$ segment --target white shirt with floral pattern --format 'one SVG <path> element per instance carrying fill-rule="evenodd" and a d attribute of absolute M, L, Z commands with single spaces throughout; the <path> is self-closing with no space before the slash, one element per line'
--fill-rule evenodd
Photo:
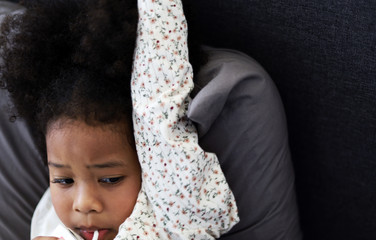
<path fill-rule="evenodd" d="M 132 78 L 132 98 L 134 111 L 133 118 L 136 144 L 138 155 L 142 170 L 142 187 L 135 207 L 131 215 L 120 227 L 117 239 L 213 239 L 228 231 L 239 221 L 235 199 L 227 183 L 215 154 L 204 152 L 198 144 L 198 135 L 193 124 L 186 116 L 187 109 L 190 102 L 189 92 L 193 89 L 192 70 L 188 60 L 187 31 L 187 25 L 182 6 L 181 0 L 138 0 L 139 18 L 137 39 Z"/>

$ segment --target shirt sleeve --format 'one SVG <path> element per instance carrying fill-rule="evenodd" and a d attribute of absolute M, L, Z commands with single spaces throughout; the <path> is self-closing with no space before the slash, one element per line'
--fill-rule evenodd
<path fill-rule="evenodd" d="M 228 231 L 239 221 L 235 199 L 227 183 L 215 154 L 206 152 L 198 146 L 198 135 L 192 122 L 186 116 L 187 110 L 190 100 L 189 93 L 193 88 L 192 69 L 188 59 L 187 34 L 187 25 L 182 6 L 181 0 L 138 0 L 139 17 L 138 30 L 131 85 L 133 108 L 133 119 L 135 139 L 139 160 L 142 170 L 142 185 L 138 200 L 131 216 L 124 222 L 119 231 L 119 239 L 177 239 L 213 239 Z"/>

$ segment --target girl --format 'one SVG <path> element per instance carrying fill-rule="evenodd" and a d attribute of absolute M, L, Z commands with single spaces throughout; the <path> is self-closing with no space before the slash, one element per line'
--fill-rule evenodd
<path fill-rule="evenodd" d="M 185 116 L 190 99 L 189 94 L 192 89 L 192 70 L 188 61 L 187 38 L 187 27 L 180 0 L 138 0 L 138 30 L 131 84 L 125 79 L 130 79 L 132 56 L 137 13 L 133 11 L 136 3 L 129 1 L 100 1 L 95 5 L 73 1 L 68 5 L 52 2 L 45 8 L 35 8 L 13 20 L 8 20 L 3 31 L 2 48 L 4 56 L 3 75 L 21 116 L 36 124 L 42 139 L 42 150 L 47 156 L 50 173 L 50 190 L 42 200 L 34 217 L 34 226 L 47 226 L 52 221 L 42 213 L 44 208 L 54 219 L 54 211 L 65 226 L 85 239 L 91 239 L 98 230 L 100 239 L 212 239 L 229 230 L 238 220 L 235 201 L 221 170 L 216 156 L 205 152 L 198 146 L 195 127 Z M 45 236 L 53 229 L 50 225 L 35 234 Z M 50 196 L 53 207 L 49 203 Z"/>

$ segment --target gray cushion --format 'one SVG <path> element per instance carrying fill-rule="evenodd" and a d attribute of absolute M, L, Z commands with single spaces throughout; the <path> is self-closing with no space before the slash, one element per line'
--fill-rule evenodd
<path fill-rule="evenodd" d="M 44 166 L 36 149 L 29 129 L 23 121 L 18 119 L 14 123 L 10 121 L 11 112 L 9 112 L 10 106 L 10 102 L 7 93 L 4 89 L 0 89 L 0 185 L 0 239 L 29 239 L 30 224 L 33 211 L 48 184 L 47 168 Z"/>
<path fill-rule="evenodd" d="M 12 105 L 6 91 L 0 87 L 0 210 L 0 239 L 29 239 L 29 234 L 31 217 L 35 207 L 48 184 L 48 179 L 47 170 L 44 166 L 36 149 L 29 129 L 23 121 L 19 119 L 14 123 L 11 121 L 12 111 Z M 21 6 L 8 2 L 0 1 L 0 23 L 6 13 L 16 13 L 22 11 Z M 0 86 L 2 85 L 0 80 Z"/>
<path fill-rule="evenodd" d="M 294 187 L 294 175 L 290 158 L 285 117 L 283 107 L 277 89 L 269 76 L 257 62 L 245 55 L 235 51 L 222 49 L 212 49 L 208 48 L 209 62 L 200 72 L 198 76 L 198 85 L 205 85 L 194 98 L 190 106 L 188 117 L 197 123 L 200 137 L 200 144 L 205 150 L 214 152 L 218 155 L 222 168 L 233 191 L 239 208 L 240 222 L 227 235 L 222 237 L 223 240 L 277 240 L 281 239 L 290 240 L 301 239 Z"/>

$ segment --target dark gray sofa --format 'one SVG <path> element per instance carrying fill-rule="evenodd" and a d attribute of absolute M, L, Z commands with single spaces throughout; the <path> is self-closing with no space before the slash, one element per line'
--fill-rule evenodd
<path fill-rule="evenodd" d="M 363 0 L 331 1 L 305 0 L 301 1 L 261 0 L 190 0 L 196 19 L 200 24 L 204 43 L 212 46 L 230 48 L 240 50 L 255 58 L 268 72 L 276 84 L 280 93 L 286 110 L 290 144 L 296 179 L 296 189 L 302 230 L 305 240 L 351 240 L 355 239 L 368 240 L 376 239 L 376 70 L 376 2 Z M 40 191 L 44 189 L 39 186 L 34 189 Z"/>
<path fill-rule="evenodd" d="M 200 22 L 205 43 L 211 45 L 241 50 L 259 61 L 269 73 L 279 89 L 286 110 L 292 157 L 296 176 L 296 184 L 301 223 L 305 240 L 361 239 L 366 240 L 376 239 L 376 1 L 359 0 L 337 1 L 306 0 L 300 1 L 284 0 L 237 0 L 233 1 L 205 0 L 192 0 Z"/>

